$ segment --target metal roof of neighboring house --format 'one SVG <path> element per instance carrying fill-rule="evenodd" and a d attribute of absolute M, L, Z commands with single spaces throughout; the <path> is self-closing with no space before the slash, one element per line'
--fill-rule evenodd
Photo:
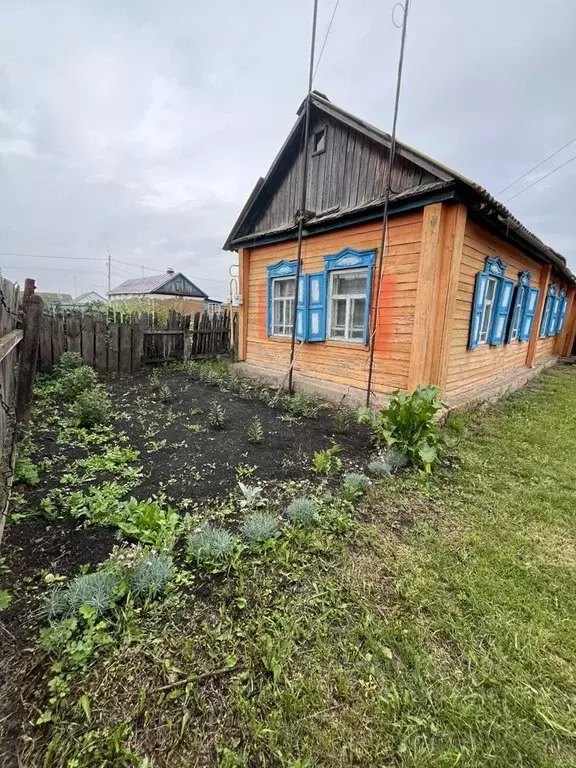
<path fill-rule="evenodd" d="M 207 294 L 200 289 L 180 272 L 172 274 L 164 273 L 140 278 L 130 279 L 124 282 L 110 291 L 109 295 L 136 295 L 149 294 L 161 292 L 164 286 L 178 277 L 183 278 L 190 286 L 190 290 L 184 293 L 179 291 L 172 294 L 168 291 L 164 291 L 169 295 L 175 295 L 193 297 L 204 299 L 207 298 Z"/>
<path fill-rule="evenodd" d="M 37 295 L 41 297 L 45 303 L 50 304 L 61 303 L 65 303 L 72 302 L 73 299 L 71 294 L 55 292 L 37 292 Z"/>
<path fill-rule="evenodd" d="M 390 202 L 394 204 L 424 196 L 428 193 L 446 193 L 451 199 L 460 200 L 483 221 L 494 228 L 500 236 L 523 248 L 541 260 L 552 265 L 568 282 L 576 283 L 576 277 L 568 267 L 564 257 L 545 243 L 527 228 L 500 202 L 483 187 L 470 179 L 398 140 L 395 145 L 397 154 L 433 174 L 437 180 L 390 195 Z M 227 250 L 235 250 L 245 242 L 254 241 L 258 238 L 294 233 L 297 228 L 295 215 L 293 223 L 263 232 L 251 233 L 239 236 L 242 226 L 251 212 L 267 196 L 286 153 L 293 144 L 296 133 L 303 130 L 307 100 L 303 101 L 298 111 L 298 119 L 271 166 L 266 176 L 259 179 L 233 227 L 223 247 Z M 392 136 L 334 104 L 323 94 L 314 91 L 311 96 L 312 108 L 319 110 L 368 137 L 375 142 L 390 148 Z M 305 224 L 306 230 L 320 227 L 324 222 L 335 221 L 366 211 L 375 213 L 383 207 L 383 196 L 352 207 L 340 207 L 315 213 Z"/>

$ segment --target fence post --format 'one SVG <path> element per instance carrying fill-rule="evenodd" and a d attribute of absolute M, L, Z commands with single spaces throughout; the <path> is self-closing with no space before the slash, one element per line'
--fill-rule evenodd
<path fill-rule="evenodd" d="M 24 314 L 24 333 L 21 345 L 18 378 L 16 404 L 16 422 L 26 421 L 29 417 L 32 398 L 32 392 L 38 354 L 40 327 L 43 309 L 43 302 L 41 297 L 33 293 L 34 289 L 33 280 L 30 291 L 27 278 L 25 285 L 23 304 Z"/>

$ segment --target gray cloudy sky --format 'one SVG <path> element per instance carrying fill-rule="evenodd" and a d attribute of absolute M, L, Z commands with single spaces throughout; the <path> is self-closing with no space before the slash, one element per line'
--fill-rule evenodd
<path fill-rule="evenodd" d="M 228 268 L 235 258 L 221 251 L 222 243 L 258 176 L 264 174 L 295 119 L 295 111 L 305 94 L 312 0 L 217 0 L 208 3 L 195 0 L 30 0 L 18 3 L 0 0 L 0 253 L 48 255 L 52 260 L 0 255 L 3 274 L 12 279 L 36 276 L 39 289 L 75 292 L 91 290 L 105 291 L 104 249 L 110 248 L 113 258 L 164 270 L 168 265 L 183 271 L 214 297 L 226 297 Z M 495 193 L 575 135 L 576 4 L 571 0 L 466 0 L 412 0 L 398 132 L 401 139 L 476 180 Z M 336 103 L 385 129 L 390 128 L 399 32 L 391 23 L 392 0 L 341 0 L 314 85 Z M 576 236 L 573 225 L 576 190 L 576 161 L 512 201 L 509 207 L 525 224 L 565 256 L 576 271 Z M 510 196 L 537 177 L 576 154 L 576 142 L 502 197 Z M 319 44 L 323 38 L 335 0 L 320 0 Z M 139 269 L 114 264 L 113 283 L 141 274 Z M 65 261 L 71 256 L 94 260 Z"/>

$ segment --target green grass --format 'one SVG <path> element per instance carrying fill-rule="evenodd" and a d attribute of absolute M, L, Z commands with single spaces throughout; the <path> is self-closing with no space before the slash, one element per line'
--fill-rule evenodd
<path fill-rule="evenodd" d="M 290 528 L 249 557 L 238 558 L 228 574 L 211 579 L 199 591 L 193 576 L 181 574 L 181 588 L 145 610 L 127 611 L 116 632 L 116 638 L 78 678 L 56 721 L 33 729 L 24 765 L 76 766 L 284 766 L 291 768 L 349 766 L 441 767 L 464 766 L 567 768 L 576 764 L 576 368 L 557 368 L 523 392 L 468 418 L 455 469 L 374 483 L 362 506 L 362 525 L 341 509 L 324 511 L 318 528 Z"/>

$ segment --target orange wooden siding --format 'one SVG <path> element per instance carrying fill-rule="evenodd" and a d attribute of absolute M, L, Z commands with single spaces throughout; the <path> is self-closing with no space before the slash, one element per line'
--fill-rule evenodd
<path fill-rule="evenodd" d="M 469 219 L 466 224 L 458 284 L 446 388 L 446 396 L 455 395 L 475 386 L 487 383 L 500 374 L 525 367 L 529 341 L 516 341 L 496 347 L 483 344 L 473 350 L 468 349 L 471 312 L 476 274 L 484 269 L 486 257 L 498 257 L 507 264 L 505 276 L 517 282 L 519 273 L 523 271 L 531 271 L 531 286 L 539 287 L 542 265 L 525 255 L 521 251 L 488 232 Z M 554 351 L 555 337 L 538 339 L 536 343 L 536 361 L 551 356 Z M 540 318 L 537 313 L 532 330 L 533 334 L 538 332 Z"/>
<path fill-rule="evenodd" d="M 380 298 L 379 321 L 376 334 L 374 386 L 377 391 L 387 392 L 400 388 L 406 388 L 411 354 L 423 217 L 422 211 L 391 219 L 389 229 L 389 247 L 385 260 Z M 267 334 L 267 266 L 284 259 L 293 261 L 296 257 L 296 241 L 289 241 L 250 249 L 247 291 L 243 289 L 247 325 L 246 362 L 262 365 L 288 367 L 290 340 L 269 338 Z M 368 345 L 327 341 L 297 345 L 295 370 L 309 376 L 356 387 L 365 387 L 367 382 Z M 378 249 L 381 235 L 381 223 L 376 221 L 306 238 L 303 243 L 302 268 L 305 274 L 324 270 L 324 256 L 338 252 L 346 247 L 361 249 Z M 375 278 L 372 287 L 373 302 L 376 294 Z"/>

